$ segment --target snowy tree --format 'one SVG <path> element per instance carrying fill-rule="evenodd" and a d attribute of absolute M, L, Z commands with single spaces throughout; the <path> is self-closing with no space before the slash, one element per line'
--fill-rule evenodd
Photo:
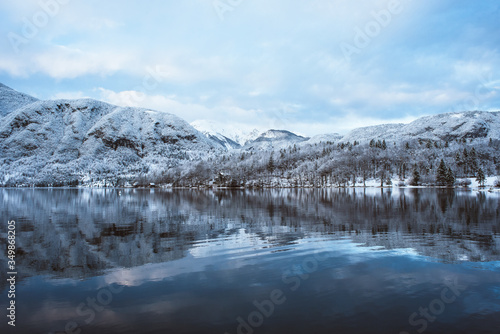
<path fill-rule="evenodd" d="M 439 166 L 437 170 L 436 179 L 436 184 L 440 186 L 443 186 L 447 184 L 447 181 L 448 169 L 443 159 L 441 159 Z"/>
<path fill-rule="evenodd" d="M 480 185 L 482 188 L 483 186 L 484 188 L 486 179 L 483 171 L 480 167 L 477 171 L 477 175 L 476 180 Z"/>
<path fill-rule="evenodd" d="M 446 185 L 452 187 L 450 186 L 454 186 L 455 182 L 455 177 L 453 172 L 451 168 L 448 167 L 447 173 L 446 176 Z"/>
<path fill-rule="evenodd" d="M 418 186 L 420 181 L 420 174 L 417 168 L 415 167 L 412 174 L 412 178 L 410 182 L 411 185 L 414 186 Z"/>
<path fill-rule="evenodd" d="M 273 157 L 273 153 L 271 153 L 267 166 L 267 170 L 272 174 L 273 173 L 275 169 L 275 165 Z"/>

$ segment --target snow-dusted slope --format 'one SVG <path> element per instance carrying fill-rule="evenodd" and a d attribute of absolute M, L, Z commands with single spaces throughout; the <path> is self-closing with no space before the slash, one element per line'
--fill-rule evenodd
<path fill-rule="evenodd" d="M 172 114 L 139 108 L 123 108 L 90 99 L 76 100 L 37 101 L 13 111 L 3 118 L 0 128 L 0 165 L 2 172 L 0 183 L 7 182 L 10 178 L 34 183 L 44 179 L 59 181 L 80 180 L 87 174 L 95 175 L 100 173 L 115 175 L 127 173 L 135 175 L 157 169 L 165 169 L 183 160 L 200 158 L 223 150 L 183 120 Z"/>
<path fill-rule="evenodd" d="M 37 159 L 48 159 L 53 162 L 63 162 L 78 158 L 80 147 L 88 130 L 102 117 L 112 111 L 115 107 L 106 103 L 90 100 L 78 100 L 74 101 L 61 100 L 57 101 L 39 101 L 20 108 L 6 116 L 0 126 L 0 154 L 8 160 L 25 159 L 29 157 L 37 157 Z"/>
<path fill-rule="evenodd" d="M 367 142 L 373 139 L 392 139 L 401 135 L 401 130 L 405 125 L 400 123 L 398 124 L 387 124 L 357 128 L 353 130 L 341 139 L 344 142 L 352 142 L 356 141 L 361 142 Z"/>
<path fill-rule="evenodd" d="M 138 108 L 116 108 L 110 113 L 101 118 L 85 135 L 84 142 L 81 149 L 81 153 L 96 156 L 105 152 L 106 157 L 118 150 L 128 150 L 132 154 L 142 158 L 147 155 L 151 156 L 170 157 L 180 154 L 192 155 L 215 150 L 216 146 L 200 133 L 183 120 L 174 115 L 169 113 Z M 107 153 L 110 149 L 114 150 Z"/>
<path fill-rule="evenodd" d="M 404 135 L 408 137 L 436 140 L 445 140 L 464 139 L 489 138 L 500 139 L 500 112 L 468 111 L 470 112 L 450 113 L 442 114 L 424 117 L 420 118 L 409 124 L 404 126 L 401 130 Z"/>
<path fill-rule="evenodd" d="M 459 139 L 500 139 L 500 112 L 470 111 L 468 112 L 461 112 L 447 113 L 430 116 L 422 117 L 408 124 L 388 124 L 359 128 L 353 130 L 341 139 L 344 142 L 352 142 L 356 140 L 362 142 L 367 142 L 373 139 L 382 139 L 396 141 L 417 139 L 430 140 L 442 140 L 449 141 Z"/>
<path fill-rule="evenodd" d="M 492 148 L 500 146 L 500 112 L 473 112 L 451 113 L 423 117 L 409 124 L 389 124 L 355 129 L 341 139 L 339 134 L 318 135 L 310 139 L 285 130 L 269 130 L 259 135 L 255 131 L 245 132 L 230 128 L 217 127 L 216 123 L 200 121 L 193 123 L 202 133 L 183 120 L 172 114 L 140 108 L 123 108 L 90 99 L 41 101 L 0 84 L 0 185 L 22 185 L 73 184 L 80 182 L 91 184 L 96 180 L 130 181 L 140 177 L 145 180 L 158 179 L 166 184 L 179 177 L 193 161 L 215 156 L 234 148 L 243 150 L 264 151 L 277 150 L 302 144 L 305 151 L 313 148 L 306 145 L 322 142 L 357 141 L 363 144 L 373 139 L 399 142 L 415 140 L 437 140 L 474 139 L 474 144 Z M 209 173 L 210 169 L 202 163 L 197 165 L 200 173 Z M 173 167 L 183 165 L 170 174 L 169 180 L 162 179 Z M 181 165 L 184 160 L 190 164 Z"/>
<path fill-rule="evenodd" d="M 225 136 L 219 133 L 213 134 L 212 134 L 208 132 L 204 132 L 204 135 L 208 137 L 211 140 L 217 143 L 222 146 L 228 150 L 241 148 L 240 144 Z"/>
<path fill-rule="evenodd" d="M 307 141 L 309 138 L 304 137 L 300 136 L 288 131 L 284 130 L 276 130 L 272 129 L 263 133 L 253 141 L 248 142 L 242 149 L 249 150 L 273 150 L 285 148 Z"/>
<path fill-rule="evenodd" d="M 0 83 L 0 118 L 4 117 L 11 112 L 25 105 L 30 104 L 38 100 L 33 97 L 23 93 L 18 92 L 9 87 L 4 85 Z"/>

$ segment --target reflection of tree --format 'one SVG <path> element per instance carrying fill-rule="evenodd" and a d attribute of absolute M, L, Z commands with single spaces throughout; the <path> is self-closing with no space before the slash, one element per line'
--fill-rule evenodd
<path fill-rule="evenodd" d="M 183 257 L 199 241 L 230 236 L 242 232 L 266 241 L 272 247 L 292 244 L 301 239 L 320 234 L 329 238 L 349 237 L 355 241 L 389 248 L 410 247 L 423 254 L 446 260 L 454 260 L 464 256 L 477 261 L 496 260 L 500 257 L 498 239 L 499 203 L 497 198 L 483 193 L 462 192 L 446 189 L 435 190 L 421 189 L 394 190 L 390 189 L 334 189 L 298 189 L 211 191 L 178 190 L 174 191 L 122 190 L 90 190 L 61 189 L 55 190 L 23 190 L 1 189 L 0 200 L 4 204 L 0 209 L 1 217 L 14 217 L 18 222 L 18 261 L 26 276 L 47 272 L 66 277 L 77 277 L 93 275 L 107 268 L 136 266 L 148 263 L 171 261 Z M 0 232 L 5 233 L 5 225 Z"/>
<path fill-rule="evenodd" d="M 455 197 L 455 193 L 454 189 L 440 189 L 436 191 L 437 193 L 438 202 L 440 206 L 441 210 L 443 214 L 446 213 L 447 209 L 453 206 L 453 200 Z"/>

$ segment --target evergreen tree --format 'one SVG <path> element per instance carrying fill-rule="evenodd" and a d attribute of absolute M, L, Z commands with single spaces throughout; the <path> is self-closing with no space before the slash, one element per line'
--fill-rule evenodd
<path fill-rule="evenodd" d="M 476 180 L 480 185 L 482 187 L 486 186 L 485 185 L 485 181 L 486 181 L 485 175 L 482 169 L 480 168 L 478 168 Z"/>
<path fill-rule="evenodd" d="M 417 168 L 415 167 L 412 174 L 412 178 L 410 184 L 413 186 L 418 186 L 419 184 L 420 178 L 420 174 Z"/>
<path fill-rule="evenodd" d="M 479 168 L 478 167 L 476 157 L 477 159 L 477 156 L 475 148 L 474 147 L 470 150 L 469 155 L 468 164 L 469 164 L 468 168 L 472 175 L 476 175 L 477 177 L 476 173 L 477 173 Z"/>
<path fill-rule="evenodd" d="M 443 159 L 441 159 L 438 169 L 437 168 L 436 181 L 437 185 L 442 186 L 446 185 L 447 183 L 447 179 L 448 169 Z"/>
<path fill-rule="evenodd" d="M 272 174 L 275 169 L 275 165 L 273 157 L 273 153 L 271 153 L 270 158 L 267 165 L 267 170 Z"/>
<path fill-rule="evenodd" d="M 469 155 L 471 160 L 476 159 L 476 151 L 474 147 L 472 147 L 472 149 L 470 151 Z"/>
<path fill-rule="evenodd" d="M 468 159 L 469 161 L 468 155 L 469 157 L 468 152 L 466 148 L 464 148 L 462 156 L 464 158 L 462 159 L 463 165 L 463 171 L 466 176 L 467 176 L 468 172 Z"/>
<path fill-rule="evenodd" d="M 455 182 L 455 177 L 453 172 L 451 168 L 448 168 L 446 176 L 446 182 L 447 186 L 454 186 Z"/>

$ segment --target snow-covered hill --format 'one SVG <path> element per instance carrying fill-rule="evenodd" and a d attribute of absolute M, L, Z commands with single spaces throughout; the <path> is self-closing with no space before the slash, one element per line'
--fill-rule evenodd
<path fill-rule="evenodd" d="M 342 137 L 341 141 L 346 142 L 352 142 L 356 141 L 361 142 L 368 142 L 372 139 L 391 139 L 400 136 L 401 130 L 404 126 L 404 124 L 400 123 L 398 124 L 385 124 L 365 127 L 357 128 L 353 130 L 343 137 Z"/>
<path fill-rule="evenodd" d="M 463 145 L 474 146 L 480 160 L 473 163 L 466 159 L 467 165 L 454 166 L 456 173 L 467 175 L 481 165 L 489 177 L 494 174 L 499 159 L 496 154 L 500 143 L 500 112 L 484 112 L 478 111 L 442 114 L 420 118 L 410 124 L 388 124 L 355 129 L 345 136 L 332 133 L 307 138 L 285 130 L 269 130 L 259 134 L 256 130 L 244 132 L 231 127 L 223 128 L 212 122 L 201 121 L 193 123 L 201 132 L 180 118 L 170 113 L 139 108 L 121 107 L 90 99 L 41 101 L 0 84 L 0 185 L 31 185 L 72 184 L 101 185 L 104 179 L 105 184 L 118 185 L 138 181 L 155 180 L 164 184 L 173 184 L 179 180 L 208 180 L 218 169 L 233 170 L 247 174 L 263 161 L 270 161 L 270 152 L 296 146 L 297 150 L 289 150 L 287 158 L 282 151 L 279 159 L 288 159 L 294 163 L 281 165 L 282 169 L 296 168 L 294 173 L 301 173 L 317 163 L 324 175 L 342 175 L 331 171 L 342 167 L 330 156 L 342 156 L 343 145 L 331 145 L 341 142 L 361 143 L 354 153 L 359 153 L 356 159 L 363 155 L 367 143 L 373 139 L 399 143 L 389 146 L 397 151 L 388 154 L 403 154 L 396 150 L 408 141 L 413 150 L 412 157 L 424 163 L 431 147 L 461 151 Z M 433 152 L 433 165 L 439 164 L 438 156 L 445 156 L 447 164 L 457 164 L 456 151 L 451 159 L 450 152 Z M 436 142 L 431 146 L 428 141 L 424 146 L 421 140 Z M 246 172 L 239 166 L 249 167 Z M 241 179 L 245 179 L 246 175 L 237 175 Z M 437 141 L 449 141 L 448 145 Z"/>
<path fill-rule="evenodd" d="M 136 175 L 156 170 L 160 171 L 185 160 L 199 159 L 223 150 L 183 120 L 169 113 L 139 108 L 123 108 L 90 99 L 74 100 L 39 101 L 23 106 L 4 117 L 0 126 L 0 183 L 4 184 L 14 180 L 16 184 L 35 184 L 44 180 L 49 184 L 55 177 L 58 181 L 72 183 L 76 180 L 99 178 L 99 175 Z"/>
<path fill-rule="evenodd" d="M 8 114 L 13 111 L 25 105 L 30 104 L 38 100 L 37 99 L 29 95 L 22 93 L 16 91 L 11 88 L 0 83 L 0 119 Z"/>
<path fill-rule="evenodd" d="M 273 150 L 286 148 L 294 145 L 300 143 L 307 141 L 309 138 L 300 136 L 293 133 L 289 131 L 283 130 L 276 130 L 272 129 L 263 133 L 254 140 L 248 142 L 242 149 L 249 150 Z"/>
<path fill-rule="evenodd" d="M 420 118 L 409 124 L 404 126 L 401 130 L 405 136 L 419 139 L 444 140 L 450 141 L 457 139 L 476 139 L 487 138 L 500 139 L 500 112 L 470 111 L 464 112 L 448 113 L 424 117 Z"/>
<path fill-rule="evenodd" d="M 202 127 L 197 127 L 195 123 L 191 125 L 202 133 L 209 139 L 215 143 L 225 148 L 227 150 L 238 149 L 242 146 L 239 143 L 225 136 L 218 132 L 208 131 L 202 130 Z"/>
<path fill-rule="evenodd" d="M 342 139 L 344 137 L 343 136 L 337 133 L 332 133 L 328 134 L 324 134 L 316 135 L 312 137 L 308 140 L 303 142 L 303 144 L 316 144 L 321 142 L 325 143 L 330 142 L 336 142 Z"/>
<path fill-rule="evenodd" d="M 220 134 L 213 135 L 208 133 L 204 133 L 208 138 L 224 147 L 228 150 L 234 149 L 238 149 L 242 146 L 240 144 L 232 140 L 231 139 Z"/>
<path fill-rule="evenodd" d="M 367 142 L 373 139 L 384 139 L 388 141 L 416 140 L 420 139 L 425 140 L 436 140 L 450 141 L 458 139 L 488 139 L 498 140 L 500 137 L 500 112 L 470 111 L 468 112 L 459 112 L 447 113 L 430 116 L 422 117 L 408 124 L 386 124 L 355 129 L 342 138 L 343 142 L 351 142 L 355 141 L 362 142 Z"/>

